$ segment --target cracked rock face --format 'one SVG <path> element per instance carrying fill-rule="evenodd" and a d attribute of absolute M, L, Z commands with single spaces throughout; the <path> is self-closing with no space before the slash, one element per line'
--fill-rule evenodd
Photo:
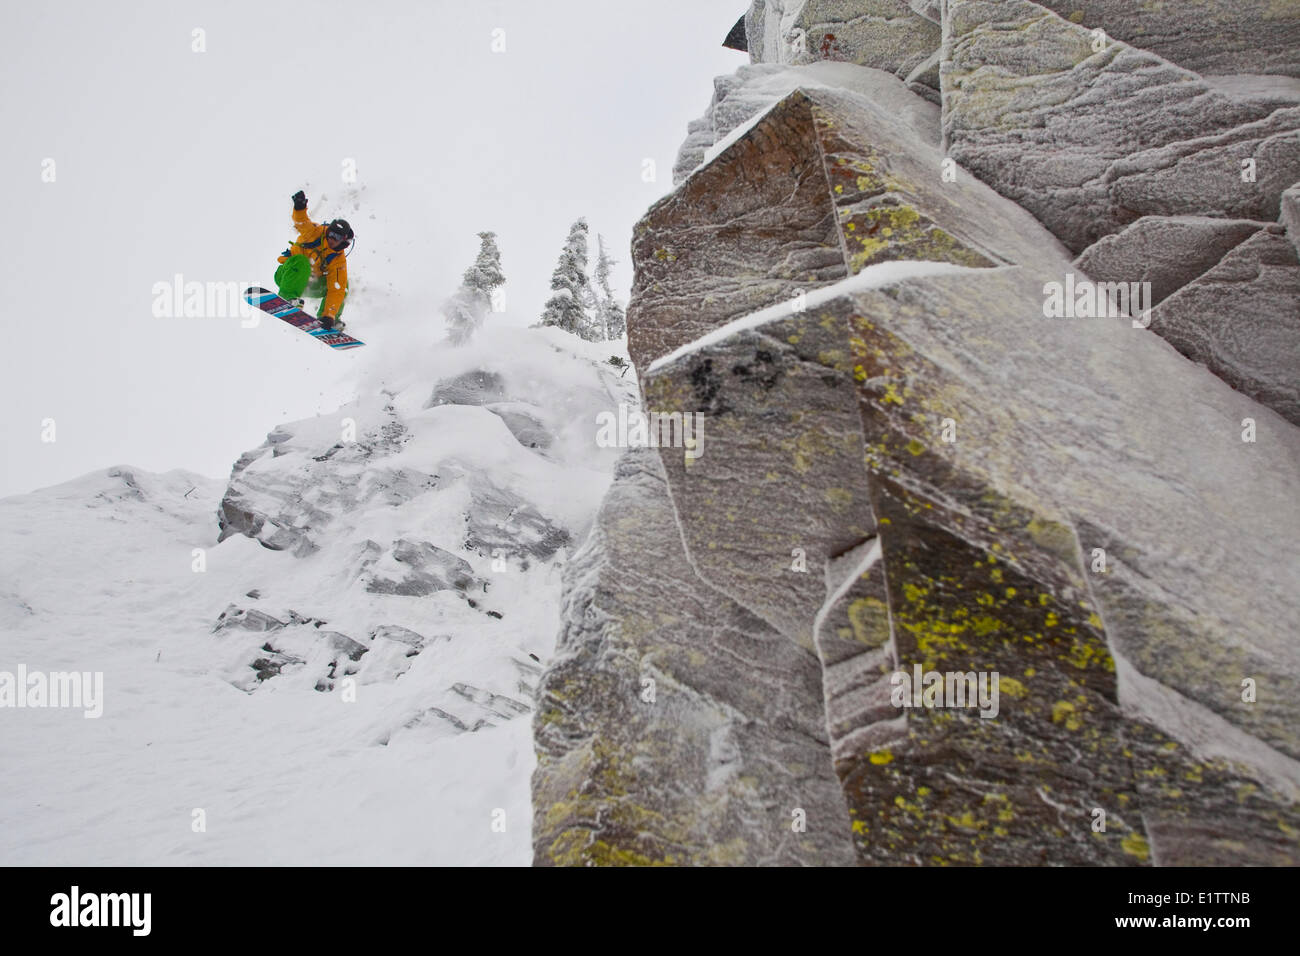
<path fill-rule="evenodd" d="M 865 465 L 854 465 L 866 485 L 889 588 L 867 577 L 812 621 L 824 667 L 826 717 L 863 861 L 1001 863 L 1071 860 L 1078 863 L 1225 860 L 1240 845 L 1239 862 L 1289 859 L 1296 848 L 1276 835 L 1294 826 L 1295 742 L 1287 706 L 1242 708 L 1237 681 L 1215 684 L 1215 675 L 1269 672 L 1268 683 L 1289 699 L 1296 669 L 1295 648 L 1266 625 L 1271 614 L 1284 614 L 1288 575 L 1271 520 L 1251 503 L 1288 494 L 1287 454 L 1252 463 L 1239 455 L 1236 428 L 1219 429 L 1219 476 L 1203 485 L 1152 486 L 1145 454 L 1134 455 L 1124 437 L 1143 434 L 1151 407 L 1169 407 L 1142 387 L 1143 375 L 1178 377 L 1180 360 L 1149 333 L 1113 320 L 1061 335 L 1038 310 L 1038 281 L 1017 276 L 1018 269 L 906 281 L 901 288 L 832 300 L 806 316 L 771 323 L 772 338 L 821 326 L 838 327 L 857 384 Z M 744 511 L 691 492 L 713 474 L 757 473 L 772 468 L 762 447 L 716 443 L 687 469 L 674 470 L 675 454 L 662 452 L 689 557 L 723 593 L 754 603 L 764 590 L 744 575 L 708 574 L 719 560 L 699 531 L 730 530 L 718 543 L 790 570 L 767 536 L 775 513 L 791 526 L 814 527 L 826 509 L 773 483 L 753 486 Z M 900 720 L 883 678 L 919 666 L 923 672 L 1000 673 L 1003 709 L 992 719 L 917 708 Z M 1160 421 L 1160 470 L 1185 475 L 1196 472 L 1187 456 L 1213 418 L 1233 422 L 1249 403 L 1207 377 L 1199 383 L 1220 408 L 1205 420 Z M 1168 528 L 1194 528 L 1203 515 L 1224 509 L 1222 481 L 1253 485 L 1233 508 L 1234 528 L 1251 528 L 1230 558 L 1219 543 L 1169 554 Z M 1118 660 L 1160 685 L 1178 714 L 1160 713 L 1147 700 L 1123 701 L 1116 678 Z M 692 370 L 726 355 L 732 339 L 683 357 L 651 377 L 647 394 L 661 395 L 658 379 L 690 381 Z M 1245 630 L 1271 647 L 1262 657 L 1233 660 L 1231 638 Z M 1175 842 L 1162 845 L 1144 823 L 1148 812 L 1177 822 Z M 1105 370 L 1133 391 L 1099 398 L 1088 378 Z M 1110 813 L 1110 839 L 1099 841 L 1081 823 L 1096 806 Z M 1216 780 L 1204 793 L 1146 784 L 1164 778 Z M 1040 404 L 1033 410 L 987 373 L 998 367 Z M 1243 787 L 1261 802 L 1228 818 L 1221 808 Z M 1216 849 L 1199 856 L 1188 832 L 1217 829 Z M 1243 578 L 1255 582 L 1268 611 L 1240 600 Z M 1098 549 L 1110 557 L 1104 580 L 1081 562 Z M 743 387 L 731 384 L 719 394 L 747 413 Z M 1083 787 L 1070 768 L 1086 753 L 1091 776 Z M 1222 740 L 1252 739 L 1227 762 Z M 851 470 L 807 480 L 849 485 Z M 1079 361 L 1055 366 L 1048 356 L 1058 349 Z M 942 440 L 945 419 L 959 431 L 951 447 Z M 797 621 L 781 631 L 797 644 L 803 636 Z M 827 456 L 811 470 L 845 468 Z M 837 555 L 827 555 L 828 590 Z M 963 349 L 950 322 L 970 337 Z M 1194 746 L 1217 737 L 1219 749 Z"/>
<path fill-rule="evenodd" d="M 755 0 L 746 18 L 748 49 L 754 62 L 799 64 L 819 60 L 841 61 L 879 69 L 904 79 L 939 47 L 940 29 L 936 19 L 917 10 L 905 0 Z M 936 5 L 930 4 L 921 8 L 924 12 Z"/>
<path fill-rule="evenodd" d="M 690 568 L 677 536 L 662 469 L 652 450 L 633 450 L 622 459 L 592 535 L 566 568 L 566 612 L 555 659 L 544 675 L 534 724 L 539 762 L 533 778 L 535 863 L 544 865 L 625 864 L 851 864 L 850 822 L 832 767 L 820 715 L 801 704 L 821 697 L 820 670 L 815 655 L 793 644 L 755 616 L 709 587 Z"/>
<path fill-rule="evenodd" d="M 1188 69 L 1205 74 L 1277 74 L 1300 77 L 1300 18 L 1288 4 L 1264 0 L 1183 0 L 1177 3 L 1145 4 L 1114 0 L 1038 0 L 1040 5 L 1087 29 L 1102 28 L 1112 37 L 1147 50 Z"/>
<path fill-rule="evenodd" d="M 705 115 L 688 123 L 688 136 L 679 151 L 674 170 L 674 184 L 679 185 L 691 172 L 718 153 L 734 135 L 738 134 L 757 117 L 796 89 L 831 89 L 853 92 L 868 98 L 883 110 L 910 124 L 920 136 L 937 145 L 939 138 L 939 113 L 936 102 L 927 102 L 913 94 L 907 85 L 890 74 L 845 63 L 820 61 L 798 66 L 761 63 L 741 67 L 733 74 L 715 78 L 713 95 Z M 924 69 L 934 69 L 934 89 L 938 90 L 937 49 L 932 63 Z"/>
<path fill-rule="evenodd" d="M 723 152 L 650 210 L 634 229 L 633 253 L 638 265 L 630 308 L 639 318 L 629 324 L 629 347 L 638 368 L 731 318 L 812 292 L 879 262 L 920 259 L 976 267 L 1005 264 L 1031 252 L 1014 231 L 989 231 L 989 216 L 1012 216 L 1017 227 L 1033 225 L 1032 219 L 975 183 L 945 184 L 936 175 L 944 158 L 908 115 L 892 108 L 892 97 L 909 97 L 926 111 L 930 110 L 898 81 L 874 71 L 845 68 L 868 77 L 855 81 L 853 90 L 802 89 L 785 97 Z M 871 143 L 871 136 L 887 137 L 906 147 L 889 151 Z M 748 184 L 744 191 L 724 187 L 742 176 Z M 888 91 L 884 98 L 856 92 L 862 88 Z"/>
<path fill-rule="evenodd" d="M 843 861 L 843 838 L 862 864 L 1293 864 L 1300 860 L 1300 649 L 1274 622 L 1290 618 L 1299 583 L 1289 544 L 1297 535 L 1299 434 L 1220 368 L 1218 378 L 1127 314 L 1047 318 L 1048 286 L 1087 266 L 1099 281 L 1151 281 L 1171 322 L 1180 297 L 1204 296 L 1194 313 L 1218 334 L 1210 351 L 1232 357 L 1231 324 L 1206 319 L 1216 298 L 1250 310 L 1250 287 L 1261 292 L 1257 327 L 1300 301 L 1289 285 L 1294 252 L 1283 194 L 1297 179 L 1284 154 L 1293 111 L 1221 96 L 1192 73 L 1118 42 L 1094 53 L 1085 29 L 1032 3 L 953 0 L 944 5 L 944 125 L 950 151 L 860 89 L 818 84 L 792 93 L 702 147 L 706 131 L 693 127 L 702 164 L 636 226 L 629 339 L 647 411 L 701 417 L 702 443 L 662 445 L 623 460 L 595 532 L 568 569 L 563 654 L 544 676 L 534 782 L 536 861 L 586 863 Z M 789 779 L 768 759 L 793 721 L 832 764 L 846 812 L 827 840 L 784 834 L 787 856 L 775 856 L 765 825 L 740 831 L 714 795 L 740 779 L 751 791 Z M 957 700 L 899 694 L 900 678 L 936 674 Z M 783 669 L 755 665 L 753 654 L 718 655 L 746 634 Z M 650 676 L 678 712 L 645 708 L 637 689 Z M 765 689 L 759 698 L 732 687 L 736 655 Z M 748 733 L 716 744 L 721 711 L 743 716 Z M 1248 143 L 1260 175 L 1251 184 L 1233 151 Z M 1247 418 L 1268 437 L 1243 442 Z M 1262 371 L 1286 381 L 1286 358 Z M 1242 330 L 1250 344 L 1267 341 L 1258 327 Z"/>
<path fill-rule="evenodd" d="M 1151 815 L 1179 820 L 1180 831 L 1217 828 L 1220 844 L 1242 846 L 1241 862 L 1293 857 L 1295 844 L 1278 837 L 1294 814 L 1294 785 L 1273 775 L 1291 775 L 1296 745 L 1282 708 L 1270 713 L 1241 705 L 1237 675 L 1267 665 L 1278 688 L 1292 682 L 1294 650 L 1286 640 L 1271 642 L 1277 659 L 1229 662 L 1234 636 L 1248 630 L 1256 641 L 1270 641 L 1266 621 L 1235 599 L 1243 577 L 1254 581 L 1279 614 L 1287 599 L 1285 577 L 1271 579 L 1269 515 L 1241 500 L 1233 518 L 1253 527 L 1237 556 L 1221 564 L 1217 544 L 1170 556 L 1168 528 L 1189 528 L 1223 506 L 1218 478 L 1162 488 L 1151 482 L 1149 454 L 1161 456 L 1157 471 L 1191 475 L 1199 471 L 1172 441 L 1193 445 L 1206 426 L 1178 410 L 1160 423 L 1184 437 L 1156 445 L 1138 437 L 1151 422 L 1129 411 L 1145 398 L 1150 408 L 1171 408 L 1155 388 L 1081 401 L 1083 381 L 1096 374 L 1109 383 L 1141 381 L 1141 374 L 1180 376 L 1177 361 L 1141 330 L 1125 330 L 1141 338 L 1116 339 L 1122 326 L 1083 326 L 1073 335 L 1032 334 L 1033 284 L 1005 284 L 1005 276 L 990 276 L 930 281 L 928 290 L 856 301 L 844 315 L 861 338 L 863 424 L 883 552 L 897 664 L 962 672 L 999 670 L 1008 711 L 991 720 L 947 714 L 968 725 L 959 752 L 977 738 L 982 756 L 1002 732 L 1015 741 L 1015 772 L 1000 786 L 987 786 L 997 759 L 981 757 L 980 784 L 961 813 L 941 812 L 920 800 L 921 816 L 888 815 L 863 846 L 884 862 L 919 825 L 964 862 L 1036 862 L 1025 834 L 1079 861 L 1188 862 L 1222 854 L 1222 846 L 1198 857 L 1188 842 L 1162 845 L 1144 821 Z M 839 767 L 852 787 L 886 780 L 910 772 L 883 735 Z M 1216 436 L 1220 467 L 1248 483 L 1290 482 L 1281 461 L 1252 461 L 1239 454 L 1233 429 Z M 1126 696 L 1113 676 L 1117 664 L 1134 666 L 1178 701 L 1179 717 L 1152 707 L 1146 693 Z M 1033 412 L 978 371 L 1015 342 L 1022 351 L 1001 367 L 1036 401 Z M 1256 765 L 1224 763 L 1225 750 L 1203 747 L 1216 734 L 1222 742 L 1249 736 L 1267 754 Z M 969 362 L 964 372 L 936 364 L 952 340 L 944 316 L 962 316 Z M 1063 824 L 1089 802 L 1112 817 L 1106 842 Z M 1218 807 L 1259 780 L 1266 808 L 1217 818 Z M 916 405 L 926 416 L 946 412 L 966 433 L 949 446 L 939 427 L 917 428 Z M 1246 402 L 1217 384 L 1197 390 L 1203 401 L 1210 393 L 1229 420 Z M 1095 776 L 1082 788 L 1052 777 L 1074 762 L 1077 751 Z M 1045 788 L 1065 807 L 1055 825 L 1038 815 L 1038 790 Z M 924 771 L 926 747 L 908 732 L 896 738 Z M 1054 368 L 1039 349 L 1062 349 L 1080 360 Z M 907 718 L 948 728 L 943 715 L 917 709 Z M 1128 440 L 1112 445 L 1095 431 L 1102 422 Z M 1203 793 L 1169 781 L 1215 778 Z M 909 805 L 924 787 L 940 793 L 919 777 L 909 777 Z M 1000 322 L 972 328 L 972 315 L 1000 315 Z M 1104 574 L 1094 570 L 1098 548 L 1111 557 Z M 1108 472 L 1104 481 L 1081 483 L 1098 465 Z M 933 742 L 938 731 L 918 728 L 919 739 Z M 904 402 L 889 401 L 891 378 Z M 1141 506 L 1129 500 L 1142 487 Z M 887 366 L 886 382 L 872 373 Z"/>
<path fill-rule="evenodd" d="M 874 533 L 864 473 L 859 468 L 862 441 L 844 330 L 801 314 L 798 297 L 874 265 L 920 259 L 979 269 L 1040 256 L 1037 244 L 1059 249 L 1048 237 L 1023 238 L 1037 226 L 1026 214 L 979 183 L 944 184 L 933 175 L 943 159 L 936 149 L 874 101 L 841 91 L 813 90 L 790 94 L 729 149 L 638 223 L 634 250 L 643 250 L 649 261 L 638 273 L 636 309 L 632 352 L 643 372 L 646 407 L 702 417 L 704 457 L 664 453 L 664 461 L 679 509 L 697 517 L 683 521 L 683 532 L 701 575 L 810 648 L 813 617 L 824 598 L 822 563 Z M 803 284 L 764 286 L 745 277 L 788 269 L 794 237 L 758 226 L 771 244 L 743 243 L 745 255 L 729 255 L 748 208 L 767 194 L 729 188 L 738 180 L 752 185 L 760 179 L 785 208 L 802 201 L 835 230 L 822 247 L 835 265 L 799 276 Z M 731 287 L 733 283 L 748 290 L 750 309 L 786 302 L 792 314 L 759 330 L 737 332 L 698 362 L 658 372 L 652 362 L 690 337 L 710 334 L 735 314 L 737 296 L 704 294 L 708 309 L 689 308 L 694 289 Z M 759 475 L 762 494 L 734 496 L 735 474 Z M 756 536 L 737 539 L 736 527 L 758 528 Z M 793 563 L 803 560 L 809 574 L 789 573 Z M 789 161 L 772 162 L 776 149 L 789 150 Z"/>
<path fill-rule="evenodd" d="M 1247 394 L 1295 422 L 1294 316 L 1300 305 L 1281 247 L 1257 232 L 1286 213 L 1283 194 L 1300 176 L 1300 111 L 1287 96 L 1243 95 L 1239 85 L 1210 81 L 1151 51 L 1167 48 L 1159 38 L 1183 33 L 1177 22 L 1193 5 L 1169 13 L 1144 10 L 1115 28 L 1146 49 L 1088 32 L 1087 19 L 1114 5 L 1099 2 L 1064 20 L 1043 5 L 1017 0 L 953 0 L 945 7 L 942 74 L 945 141 L 950 157 L 1033 214 L 1079 256 L 1077 264 L 1098 282 L 1151 283 L 1151 302 L 1164 303 L 1186 288 L 1187 295 L 1163 310 L 1154 329 L 1187 355 Z M 1249 34 L 1269 23 L 1283 36 L 1300 29 L 1300 17 L 1269 8 L 1245 32 L 1228 30 L 1220 47 L 1238 51 L 1250 45 Z M 1194 4 L 1207 24 L 1229 14 L 1219 3 Z M 1261 225 L 1243 236 L 1250 221 Z"/>
<path fill-rule="evenodd" d="M 1283 227 L 1275 225 L 1263 228 L 1226 254 L 1218 264 L 1170 296 L 1152 312 L 1151 328 L 1190 359 L 1204 365 L 1229 384 L 1277 412 L 1293 424 L 1300 425 L 1300 295 L 1300 260 Z"/>
<path fill-rule="evenodd" d="M 1279 218 L 1286 230 L 1289 238 L 1300 254 L 1300 182 L 1283 192 L 1280 202 L 1281 213 Z"/>
<path fill-rule="evenodd" d="M 1030 211 L 1076 253 L 1144 215 L 1219 215 L 1268 221 L 1276 219 L 1279 193 L 1300 178 L 1300 111 L 1224 96 L 1195 74 L 1151 52 L 1103 38 L 1028 0 L 950 0 L 946 9 L 941 69 L 944 135 L 951 158 Z M 1264 175 L 1252 181 L 1243 180 L 1241 162 L 1251 158 Z"/>
<path fill-rule="evenodd" d="M 1219 263 L 1228 252 L 1264 227 L 1264 222 L 1198 216 L 1158 217 L 1151 216 L 1140 219 L 1119 233 L 1104 238 L 1088 248 L 1074 263 L 1092 279 L 1101 282 L 1151 282 L 1151 303 L 1160 302 Z"/>

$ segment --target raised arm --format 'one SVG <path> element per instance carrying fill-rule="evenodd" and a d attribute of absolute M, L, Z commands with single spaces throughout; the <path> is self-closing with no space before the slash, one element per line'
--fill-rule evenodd
<path fill-rule="evenodd" d="M 320 228 L 308 216 L 306 211 L 307 205 L 307 200 L 304 192 L 300 190 L 292 196 L 293 206 L 292 218 L 297 231 L 301 233 L 313 228 Z"/>

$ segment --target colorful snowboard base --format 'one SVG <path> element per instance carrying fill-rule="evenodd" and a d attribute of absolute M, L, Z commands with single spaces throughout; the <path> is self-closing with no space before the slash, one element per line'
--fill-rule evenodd
<path fill-rule="evenodd" d="M 245 298 L 250 304 L 275 317 L 301 330 L 334 349 L 351 349 L 365 344 L 342 331 L 331 331 L 324 328 L 318 318 L 282 298 L 274 292 L 258 287 L 251 287 L 245 290 Z"/>

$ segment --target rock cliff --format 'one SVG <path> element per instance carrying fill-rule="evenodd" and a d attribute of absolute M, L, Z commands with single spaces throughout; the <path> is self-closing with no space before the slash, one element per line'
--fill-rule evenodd
<path fill-rule="evenodd" d="M 690 124 L 672 192 L 649 210 L 631 238 L 636 277 L 627 323 L 645 410 L 696 421 L 696 439 L 628 452 L 589 535 L 566 571 L 564 619 L 555 663 L 543 674 L 535 718 L 535 863 L 1183 864 L 1300 862 L 1300 648 L 1291 629 L 1300 582 L 1293 543 L 1300 535 L 1300 293 L 1293 184 L 1300 180 L 1300 112 L 1293 82 L 1299 13 L 1208 0 L 1169 11 L 1101 2 L 1068 5 L 1017 0 L 755 0 L 744 21 L 751 64 L 718 81 L 706 115 Z M 1217 48 L 1201 41 L 1206 17 L 1216 24 Z"/>

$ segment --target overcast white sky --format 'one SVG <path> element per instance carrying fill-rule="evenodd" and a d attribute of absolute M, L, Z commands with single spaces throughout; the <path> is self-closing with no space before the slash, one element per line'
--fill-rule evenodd
<path fill-rule="evenodd" d="M 626 301 L 631 277 L 628 249 L 633 222 L 671 186 L 671 167 L 689 120 L 704 112 L 715 77 L 749 61 L 719 45 L 748 0 L 441 0 L 69 3 L 5 4 L 0 41 L 0 262 L 4 283 L 5 369 L 0 385 L 1 495 L 24 492 L 115 463 L 225 477 L 240 452 L 259 444 L 274 424 L 337 408 L 349 389 L 349 353 L 335 353 L 288 328 L 242 328 L 237 318 L 155 318 L 153 287 L 179 273 L 187 280 L 271 283 L 276 256 L 291 236 L 289 195 L 305 186 L 318 214 L 339 193 L 344 159 L 354 159 L 364 207 L 344 212 L 358 232 L 347 317 L 358 338 L 381 322 L 428 321 L 476 254 L 480 229 L 497 231 L 507 276 L 508 312 L 492 320 L 526 327 L 538 318 L 562 242 L 573 219 L 584 214 L 618 257 L 616 293 Z M 646 158 L 656 162 L 658 182 L 642 181 Z M 204 30 L 205 53 L 192 52 L 195 28 Z M 496 28 L 504 29 L 505 53 L 491 50 Z M 55 442 L 41 441 L 46 419 L 55 420 Z M 45 160 L 54 159 L 54 182 L 42 181 Z M 384 348 L 401 338 L 389 328 Z"/>

